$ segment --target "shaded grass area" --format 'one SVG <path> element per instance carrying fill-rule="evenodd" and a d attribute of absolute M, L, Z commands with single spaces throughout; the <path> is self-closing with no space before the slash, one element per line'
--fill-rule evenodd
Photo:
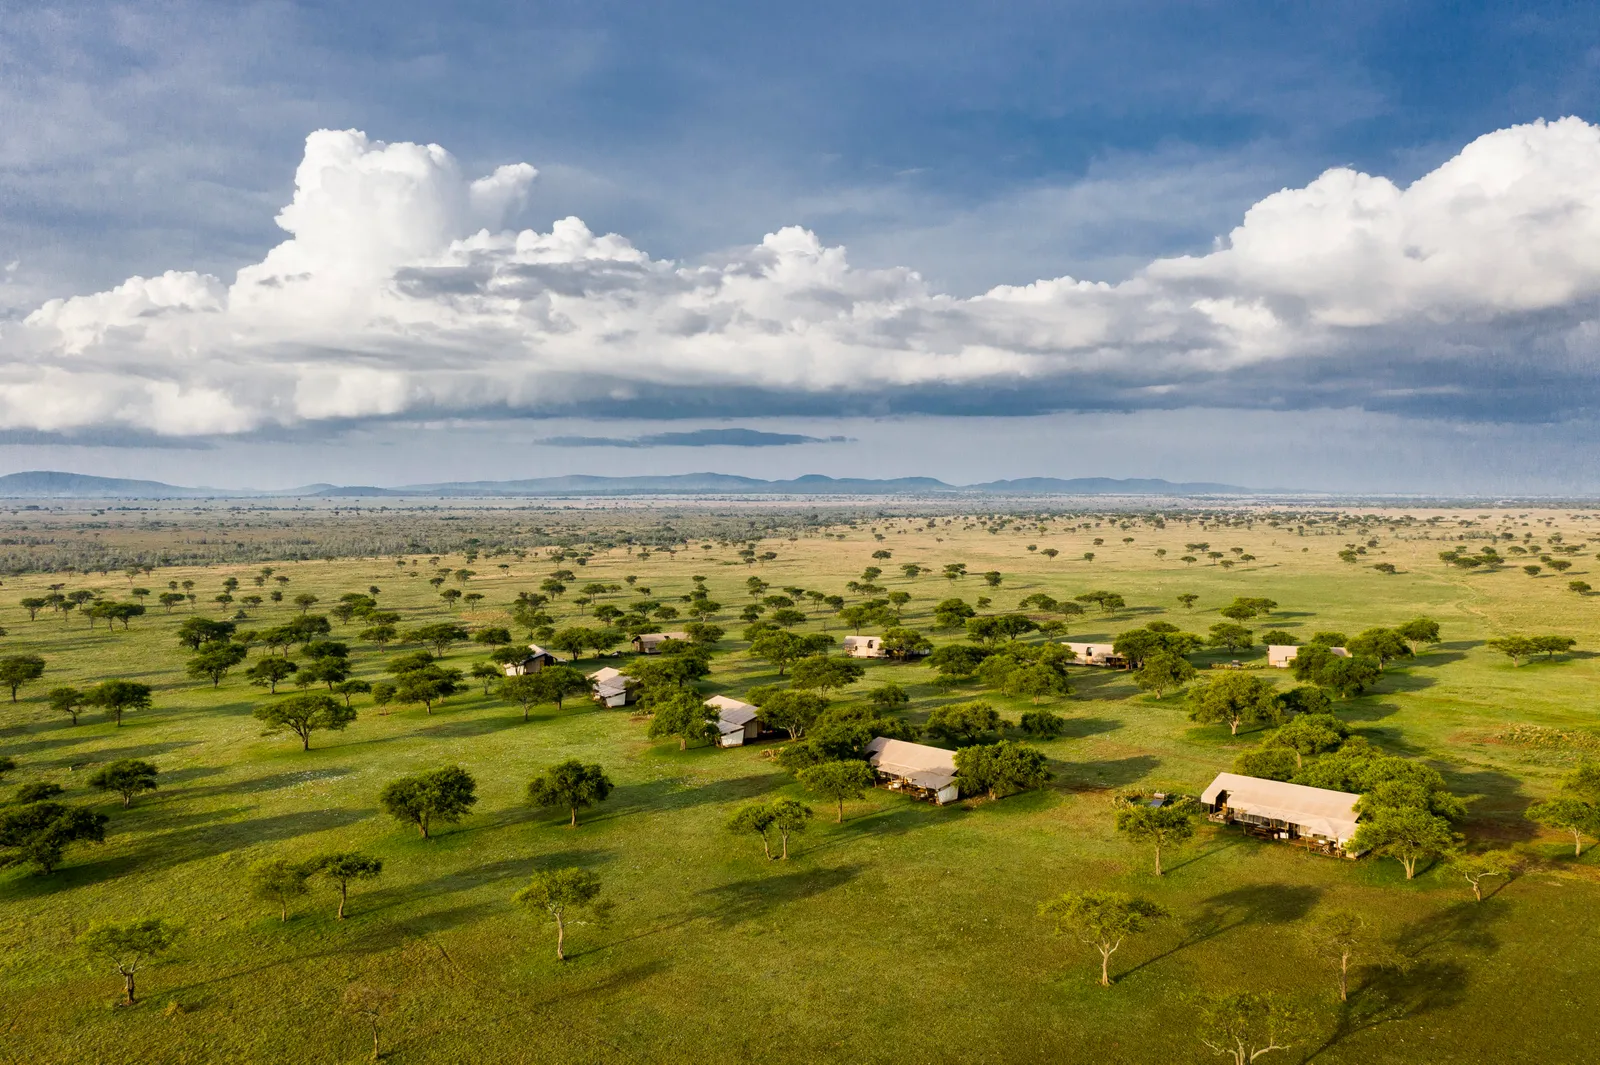
<path fill-rule="evenodd" d="M 1147 854 L 1113 837 L 1110 796 L 1129 787 L 1197 790 L 1257 737 L 1188 723 L 1180 696 L 1145 698 L 1123 674 L 1077 669 L 1065 735 L 1044 745 L 1057 779 L 1044 793 L 938 809 L 880 791 L 850 805 L 842 826 L 822 815 L 795 843 L 790 863 L 765 862 L 758 843 L 722 828 L 740 803 L 805 793 L 767 757 L 773 742 L 729 751 L 647 743 L 641 722 L 577 702 L 522 715 L 473 689 L 435 709 L 379 713 L 362 699 L 357 723 L 302 752 L 291 738 L 262 736 L 250 710 L 269 696 L 232 675 L 217 689 L 188 680 L 172 632 L 187 613 L 153 614 L 114 634 L 46 614 L 31 624 L 14 602 L 61 578 L 8 580 L 0 613 L 7 653 L 43 653 L 50 673 L 0 712 L 0 750 L 21 763 L 6 785 L 51 780 L 112 815 L 107 843 L 78 850 L 55 876 L 0 872 L 0 993 L 9 1007 L 8 1054 L 17 1061 L 347 1061 L 365 1054 L 367 1034 L 338 1004 L 352 981 L 397 989 L 386 1037 L 393 1061 L 1149 1061 L 1199 1058 L 1186 996 L 1203 987 L 1273 987 L 1306 1001 L 1318 1019 L 1297 1054 L 1319 1062 L 1582 1060 L 1598 1031 L 1579 988 L 1600 977 L 1600 955 L 1588 933 L 1596 898 L 1595 869 L 1520 817 L 1573 761 L 1496 742 L 1508 723 L 1588 730 L 1597 662 L 1585 657 L 1514 667 L 1482 645 L 1505 632 L 1560 631 L 1600 647 L 1593 602 L 1517 572 L 1460 574 L 1433 561 L 1439 542 L 1385 537 L 1381 553 L 1404 571 L 1391 578 L 1337 562 L 1334 539 L 1256 530 L 1137 529 L 1135 545 L 1094 546 L 1095 563 L 1069 562 L 1091 535 L 918 529 L 884 520 L 885 542 L 851 529 L 847 541 L 773 541 L 779 560 L 753 569 L 696 551 L 641 560 L 618 549 L 592 558 L 580 578 L 615 581 L 632 572 L 665 602 L 703 573 L 728 616 L 745 601 L 744 577 L 842 592 L 880 546 L 894 550 L 887 583 L 913 593 L 906 623 L 926 629 L 939 598 L 988 594 L 1002 610 L 1037 590 L 1064 598 L 1096 586 L 1118 590 L 1137 609 L 1073 620 L 1073 639 L 1102 640 L 1157 616 L 1201 633 L 1234 595 L 1269 595 L 1284 606 L 1263 628 L 1354 631 L 1427 613 L 1442 621 L 1447 643 L 1388 673 L 1374 692 L 1341 705 L 1340 714 L 1376 743 L 1436 765 L 1471 804 L 1470 835 L 1529 846 L 1548 861 L 1473 906 L 1465 885 L 1436 868 L 1407 884 L 1393 862 L 1336 862 L 1209 827 L 1155 879 Z M 1117 887 L 1160 900 L 1176 919 L 1118 952 L 1116 987 L 1098 989 L 1093 951 L 1052 937 L 1033 913 L 1041 899 L 1071 887 Z M 354 891 L 346 922 L 326 888 L 299 905 L 287 925 L 247 893 L 246 874 L 256 860 L 358 848 L 384 858 L 384 878 Z M 135 1010 L 109 1010 L 118 982 L 81 959 L 73 940 L 90 922 L 153 913 L 183 921 L 186 939 L 142 979 L 148 1000 Z M 428 843 L 378 814 L 376 792 L 394 775 L 458 763 L 478 777 L 481 800 L 472 817 Z M 1299 930 L 1308 917 L 1334 907 L 1355 909 L 1387 932 L 1410 961 L 1405 970 L 1361 969 L 1348 1005 L 1333 1000 L 1333 972 L 1308 953 Z M 606 922 L 574 927 L 566 966 L 553 959 L 553 931 L 509 900 L 532 871 L 565 865 L 598 871 L 614 908 Z M 447 616 L 430 586 L 386 561 L 284 564 L 290 591 L 312 590 L 325 601 L 374 583 L 408 626 Z M 576 828 L 521 801 L 528 778 L 566 756 L 603 763 L 619 787 Z M 157 708 L 116 728 L 91 714 L 76 728 L 50 715 L 43 692 L 113 675 L 154 685 Z M 1014 720 L 1031 704 L 968 687 L 941 693 L 923 666 L 876 663 L 847 698 L 892 678 L 914 696 L 907 718 L 982 693 Z M 93 767 L 122 756 L 160 765 L 164 787 L 124 812 L 83 785 Z M 472 579 L 490 608 L 464 616 L 476 626 L 505 620 L 497 609 L 552 568 L 531 561 Z M 1247 547 L 1261 561 L 1232 569 L 1155 559 L 1197 537 Z M 731 638 L 705 688 L 736 694 L 773 677 Z M 900 561 L 1003 571 L 1003 587 L 893 576 Z M 193 578 L 204 589 L 252 568 L 155 572 L 140 585 Z M 358 643 L 358 675 L 376 681 L 389 652 Z M 72 582 L 125 596 L 128 581 L 114 575 Z M 1034 540 L 1063 550 L 1054 562 L 1024 549 Z M 288 618 L 292 607 L 266 607 L 260 625 Z M 1192 614 L 1175 603 L 1181 591 L 1202 597 Z M 1515 1001 L 1517 1024 L 1497 1021 Z"/>

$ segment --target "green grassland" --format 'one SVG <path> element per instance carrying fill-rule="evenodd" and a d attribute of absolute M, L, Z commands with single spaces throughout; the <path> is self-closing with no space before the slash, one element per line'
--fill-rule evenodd
<path fill-rule="evenodd" d="M 1111 797 L 1129 788 L 1199 790 L 1255 738 L 1188 722 L 1181 695 L 1146 697 L 1122 673 L 1074 669 L 1075 695 L 1048 704 L 1070 719 L 1065 736 L 1045 743 L 1055 777 L 1047 791 L 939 809 L 881 790 L 849 805 L 842 826 L 822 813 L 785 863 L 764 861 L 757 841 L 724 830 L 732 810 L 756 798 L 809 797 L 770 757 L 777 740 L 729 750 L 647 741 L 642 720 L 579 700 L 522 714 L 475 687 L 435 708 L 379 710 L 358 696 L 359 719 L 344 733 L 319 733 L 306 753 L 292 736 L 264 735 L 251 710 L 269 697 L 234 671 L 218 688 L 188 679 L 174 631 L 189 610 L 154 607 L 126 632 L 47 612 L 31 623 L 16 602 L 57 582 L 126 596 L 123 575 L 21 575 L 3 584 L 0 654 L 41 653 L 49 671 L 0 712 L 0 752 L 18 760 L 4 787 L 49 780 L 111 816 L 105 844 L 77 846 L 55 874 L 0 870 L 0 1059 L 24 1063 L 361 1061 L 371 1037 L 339 1004 L 352 982 L 394 989 L 387 1060 L 409 1062 L 1136 1062 L 1213 1060 L 1194 1036 L 1192 995 L 1210 989 L 1271 988 L 1306 1003 L 1313 1030 L 1267 1063 L 1586 1061 L 1600 1033 L 1590 989 L 1600 984 L 1596 866 L 1521 817 L 1577 759 L 1573 750 L 1505 743 L 1500 733 L 1519 722 L 1584 735 L 1593 725 L 1600 608 L 1566 584 L 1598 569 L 1592 543 L 1564 576 L 1458 570 L 1437 561 L 1460 513 L 1435 526 L 1363 529 L 1380 543 L 1353 565 L 1336 557 L 1352 531 L 1135 522 L 1128 529 L 938 524 L 898 516 L 760 545 L 778 558 L 746 567 L 728 546 L 639 555 L 618 546 L 590 558 L 579 581 L 636 574 L 658 600 L 687 593 L 691 574 L 705 574 L 728 632 L 703 691 L 736 693 L 774 677 L 737 639 L 746 576 L 840 594 L 882 548 L 894 553 L 881 583 L 913 593 L 906 623 L 930 632 L 932 606 L 943 597 L 991 595 L 998 611 L 1039 590 L 1062 599 L 1098 587 L 1123 594 L 1128 610 L 1073 619 L 1070 638 L 1100 640 L 1159 617 L 1202 634 L 1233 596 L 1271 596 L 1281 608 L 1262 628 L 1357 631 L 1426 614 L 1442 623 L 1443 641 L 1338 710 L 1374 743 L 1437 766 L 1469 804 L 1468 838 L 1525 847 L 1538 861 L 1477 905 L 1462 881 L 1435 867 L 1408 883 L 1394 861 L 1328 859 L 1209 826 L 1155 878 L 1147 854 L 1113 834 Z M 554 568 L 536 553 L 502 571 L 486 559 L 471 583 L 486 609 L 451 615 L 424 578 L 431 566 L 380 558 L 280 563 L 289 590 L 333 599 L 376 583 L 407 626 L 454 616 L 474 625 L 505 624 L 504 606 Z M 1114 987 L 1101 989 L 1093 950 L 1052 936 L 1034 911 L 1055 892 L 1108 886 L 1157 899 L 1177 916 L 1116 954 Z M 349 920 L 336 921 L 331 890 L 298 903 L 288 924 L 248 892 L 254 862 L 356 848 L 383 858 L 383 878 L 353 891 Z M 393 776 L 445 764 L 465 766 L 480 782 L 476 812 L 429 842 L 380 813 L 376 794 Z M 1307 917 L 1336 906 L 1361 912 L 1401 948 L 1407 969 L 1358 972 L 1354 1001 L 1340 1009 L 1332 969 L 1308 952 L 1300 932 Z M 163 914 L 187 929 L 177 948 L 143 974 L 140 1006 L 114 1010 L 120 981 L 75 946 L 89 923 Z M 607 921 L 572 930 L 567 964 L 555 961 L 553 929 L 510 900 L 534 870 L 573 865 L 596 870 L 614 907 Z M 522 800 L 531 776 L 568 756 L 602 763 L 619 786 L 575 828 Z M 76 728 L 48 708 L 45 692 L 113 676 L 153 685 L 156 708 L 113 725 L 91 711 Z M 83 785 L 97 763 L 140 757 L 161 767 L 161 789 L 126 809 Z M 910 720 L 979 689 L 940 693 L 924 665 L 874 662 L 853 695 L 891 679 L 911 692 Z M 1482 645 L 1497 635 L 1544 632 L 1575 636 L 1576 654 L 1517 667 Z M 1581 543 L 1594 525 L 1580 514 L 1495 514 L 1488 526 Z M 249 583 L 257 565 L 159 569 L 136 583 L 196 580 L 201 610 L 229 574 Z M 898 575 L 901 562 L 1001 571 L 1003 584 Z M 1256 556 L 1231 567 L 1177 560 L 1198 539 Z M 353 644 L 359 677 L 380 680 L 388 651 L 354 642 L 359 623 L 335 631 Z M 1030 703 L 986 693 L 1014 721 Z M 258 612 L 262 626 L 293 616 L 287 602 Z M 461 645 L 448 664 L 469 666 L 477 649 Z"/>

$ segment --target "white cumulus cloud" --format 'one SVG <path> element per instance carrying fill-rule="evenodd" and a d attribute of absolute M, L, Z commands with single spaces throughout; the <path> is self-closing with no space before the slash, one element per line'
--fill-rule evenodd
<path fill-rule="evenodd" d="M 1259 201 L 1209 255 L 1157 260 L 1118 285 L 1060 277 L 959 299 L 932 290 L 913 269 L 860 270 L 806 229 L 783 228 L 714 264 L 656 260 L 617 234 L 596 235 L 576 217 L 557 220 L 547 232 L 503 228 L 530 194 L 537 172 L 518 163 L 473 180 L 441 146 L 376 142 L 357 131 L 319 131 L 308 137 L 292 200 L 276 218 L 288 237 L 231 282 L 183 270 L 128 281 L 106 292 L 50 301 L 0 333 L 0 428 L 57 431 L 121 428 L 185 437 L 404 415 L 647 411 L 727 414 L 888 409 L 992 411 L 1197 405 L 1409 407 L 1474 411 L 1494 382 L 1521 381 L 1503 400 L 1517 417 L 1551 416 L 1592 403 L 1600 261 L 1600 128 L 1570 117 L 1490 132 L 1408 187 L 1342 167 Z"/>

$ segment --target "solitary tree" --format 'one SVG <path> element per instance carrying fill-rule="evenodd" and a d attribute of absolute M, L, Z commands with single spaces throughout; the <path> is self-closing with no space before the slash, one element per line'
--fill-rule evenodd
<path fill-rule="evenodd" d="M 569 827 L 576 827 L 578 812 L 606 799 L 615 786 L 599 764 L 585 764 L 576 759 L 568 759 L 552 767 L 529 783 L 527 793 L 530 803 L 541 808 L 559 807 L 570 809 Z"/>
<path fill-rule="evenodd" d="M 250 876 L 253 893 L 256 897 L 276 904 L 280 910 L 280 922 L 286 922 L 288 906 L 292 900 L 308 893 L 307 881 L 311 873 L 310 869 L 282 858 L 278 858 L 257 863 L 252 867 Z"/>
<path fill-rule="evenodd" d="M 1450 867 L 1469 884 L 1477 902 L 1482 902 L 1482 881 L 1490 877 L 1510 877 L 1516 863 L 1514 856 L 1502 851 L 1483 852 L 1457 852 L 1451 856 Z"/>
<path fill-rule="evenodd" d="M 384 810 L 396 819 L 416 826 L 422 838 L 430 839 L 430 827 L 436 823 L 452 824 L 460 821 L 477 801 L 475 780 L 467 771 L 458 767 L 446 767 L 432 771 L 405 776 L 392 781 L 380 792 L 379 801 Z"/>
<path fill-rule="evenodd" d="M 1138 800 L 1120 803 L 1115 820 L 1116 829 L 1135 842 L 1152 846 L 1154 853 L 1154 871 L 1157 876 L 1163 875 L 1161 856 L 1163 848 L 1175 849 L 1192 840 L 1196 832 L 1196 822 L 1200 811 L 1197 803 L 1186 796 L 1155 806 Z"/>
<path fill-rule="evenodd" d="M 1585 837 L 1600 840 L 1600 808 L 1593 803 L 1573 796 L 1558 796 L 1548 800 L 1534 804 L 1527 809 L 1526 816 L 1537 823 L 1552 828 L 1569 832 L 1573 838 L 1575 857 L 1581 857 Z"/>
<path fill-rule="evenodd" d="M 846 800 L 864 798 L 866 791 L 875 783 L 875 775 L 871 767 L 865 762 L 851 760 L 825 762 L 800 770 L 798 774 L 801 783 L 810 790 L 837 804 L 836 823 L 842 823 L 844 816 L 844 804 Z"/>
<path fill-rule="evenodd" d="M 103 682 L 90 689 L 85 698 L 86 705 L 104 708 L 113 718 L 116 726 L 120 727 L 124 714 L 129 711 L 148 710 L 152 705 L 150 686 L 141 683 L 117 679 L 111 679 Z"/>
<path fill-rule="evenodd" d="M 289 731 L 302 739 L 303 749 L 308 751 L 312 732 L 320 730 L 343 731 L 357 716 L 356 711 L 335 697 L 320 693 L 302 693 L 255 708 L 254 716 L 268 726 L 269 731 Z"/>
<path fill-rule="evenodd" d="M 370 1025 L 372 1038 L 372 1052 L 370 1060 L 374 1062 L 381 1060 L 381 1023 L 389 1013 L 397 996 L 392 989 L 361 984 L 351 984 L 346 988 L 342 998 L 343 1009 L 348 1013 L 363 1020 Z"/>
<path fill-rule="evenodd" d="M 1100 986 L 1110 987 L 1109 960 L 1127 938 L 1144 932 L 1153 924 L 1168 917 L 1168 912 L 1156 903 L 1120 892 L 1090 890 L 1067 892 L 1041 905 L 1038 915 L 1051 922 L 1056 934 L 1074 937 L 1098 950 L 1102 960 Z"/>
<path fill-rule="evenodd" d="M 146 918 L 127 924 L 100 923 L 92 926 L 79 941 L 88 954 L 109 960 L 124 982 L 125 1005 L 135 1005 L 136 974 L 150 960 L 171 949 L 181 935 L 181 928 L 161 918 Z"/>
<path fill-rule="evenodd" d="M 50 801 L 37 801 L 0 813 L 0 846 L 9 850 L 8 862 L 31 862 L 42 874 L 48 874 L 61 864 L 66 848 L 76 842 L 103 842 L 107 816 L 91 810 Z"/>
<path fill-rule="evenodd" d="M 158 770 L 152 763 L 135 759 L 119 759 L 102 767 L 89 778 L 89 785 L 98 790 L 115 792 L 121 796 L 124 808 L 130 807 L 134 797 L 143 792 L 156 790 Z"/>
<path fill-rule="evenodd" d="M 556 953 L 558 960 L 565 961 L 564 942 L 567 922 L 574 919 L 575 914 L 596 909 L 602 886 L 599 876 L 591 871 L 575 868 L 540 871 L 532 877 L 529 884 L 515 894 L 513 900 L 545 912 L 554 923 L 557 930 Z"/>
<path fill-rule="evenodd" d="M 305 867 L 310 875 L 315 875 L 335 886 L 339 894 L 337 919 L 344 920 L 350 884 L 355 881 L 375 879 L 382 873 L 383 862 L 377 858 L 357 852 L 335 852 L 312 859 Z"/>
<path fill-rule="evenodd" d="M 0 658 L 0 684 L 9 688 L 12 702 L 18 702 L 17 695 L 20 686 L 38 679 L 44 674 L 46 664 L 42 657 L 32 654 L 25 654 Z"/>
<path fill-rule="evenodd" d="M 1337 971 L 1340 1002 L 1348 1001 L 1350 967 L 1358 955 L 1367 955 L 1378 950 L 1377 941 L 1370 935 L 1363 917 L 1349 911 L 1339 910 L 1327 913 L 1306 926 L 1303 931 L 1308 947 L 1316 954 L 1334 965 Z"/>
<path fill-rule="evenodd" d="M 1240 991 L 1220 993 L 1203 1000 L 1200 1012 L 1199 1038 L 1207 1048 L 1239 1065 L 1247 1065 L 1272 1052 L 1291 1049 L 1291 1040 L 1301 1020 L 1300 1012 L 1271 992 Z"/>

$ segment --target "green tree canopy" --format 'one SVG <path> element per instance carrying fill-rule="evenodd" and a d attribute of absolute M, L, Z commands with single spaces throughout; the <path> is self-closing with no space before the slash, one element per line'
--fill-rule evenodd
<path fill-rule="evenodd" d="M 1169 918 L 1167 910 L 1158 904 L 1145 899 L 1114 891 L 1087 890 L 1066 892 L 1040 906 L 1039 915 L 1050 922 L 1056 934 L 1075 938 L 1096 948 L 1102 959 L 1100 982 L 1101 987 L 1110 987 L 1109 960 L 1128 938 L 1146 932 L 1154 923 Z"/>
<path fill-rule="evenodd" d="M 312 734 L 320 730 L 343 731 L 357 716 L 356 711 L 334 696 L 320 693 L 301 693 L 257 707 L 253 716 L 265 724 L 270 732 L 287 731 L 301 738 L 304 750 L 308 750 Z"/>
<path fill-rule="evenodd" d="M 1240 724 L 1259 724 L 1276 722 L 1282 714 L 1271 684 L 1255 674 L 1241 670 L 1228 670 L 1219 673 L 1207 682 L 1189 689 L 1190 719 L 1201 724 L 1228 724 L 1232 734 L 1237 735 Z"/>
<path fill-rule="evenodd" d="M 964 747 L 954 753 L 957 776 L 961 790 L 971 793 L 986 793 L 995 800 L 1020 792 L 1044 787 L 1051 778 L 1046 756 L 1036 748 L 1008 740 L 1002 740 L 995 743 Z"/>
<path fill-rule="evenodd" d="M 557 933 L 556 953 L 558 960 L 565 961 L 564 944 L 567 923 L 581 912 L 594 912 L 603 886 L 599 876 L 592 871 L 575 868 L 562 868 L 541 871 L 535 874 L 527 885 L 513 896 L 514 900 L 546 914 L 556 927 Z"/>
<path fill-rule="evenodd" d="M 77 842 L 103 842 L 107 817 L 91 810 L 43 800 L 0 812 L 0 848 L 6 848 L 5 865 L 29 861 L 41 874 L 48 874 L 61 864 L 66 848 Z"/>
<path fill-rule="evenodd" d="M 10 689 L 11 702 L 17 702 L 18 691 L 22 686 L 43 676 L 46 666 L 45 660 L 37 654 L 24 654 L 0 657 L 0 684 Z"/>
<path fill-rule="evenodd" d="M 125 924 L 99 923 L 92 925 L 80 939 L 80 944 L 87 954 L 107 960 L 124 980 L 125 1003 L 130 1006 L 135 1004 L 136 974 L 150 960 L 170 950 L 181 936 L 182 927 L 158 917 L 151 917 Z"/>
<path fill-rule="evenodd" d="M 1115 819 L 1115 829 L 1134 842 L 1152 847 L 1154 854 L 1154 871 L 1157 876 L 1163 875 L 1161 857 L 1163 849 L 1175 849 L 1194 839 L 1196 824 L 1201 812 L 1198 803 L 1187 797 L 1179 797 L 1156 806 L 1142 800 L 1125 801 L 1119 804 Z"/>
<path fill-rule="evenodd" d="M 836 823 L 842 823 L 844 816 L 844 804 L 847 800 L 864 798 L 865 792 L 875 784 L 875 775 L 871 767 L 864 762 L 852 760 L 823 762 L 800 770 L 798 774 L 801 783 L 808 789 L 837 805 Z"/>
<path fill-rule="evenodd" d="M 113 718 L 116 725 L 120 727 L 124 714 L 130 711 L 148 710 L 152 707 L 151 688 L 146 684 L 118 679 L 110 679 L 99 684 L 89 690 L 85 697 L 85 704 L 105 709 Z"/>
<path fill-rule="evenodd" d="M 386 785 L 380 793 L 379 800 L 384 810 L 397 820 L 413 824 L 425 840 L 431 838 L 430 831 L 434 824 L 452 824 L 460 821 L 477 801 L 475 780 L 467 771 L 458 767 L 444 767 L 436 770 L 400 777 Z"/>
<path fill-rule="evenodd" d="M 541 808 L 561 807 L 570 810 L 569 827 L 577 827 L 578 812 L 606 799 L 615 786 L 599 764 L 584 764 L 577 759 L 568 759 L 548 769 L 529 783 L 526 793 L 531 804 Z"/>
<path fill-rule="evenodd" d="M 336 917 L 340 920 L 345 919 L 349 888 L 353 882 L 375 879 L 382 874 L 383 862 L 378 858 L 358 852 L 347 851 L 324 854 L 310 860 L 305 866 L 306 871 L 332 884 L 339 893 L 339 901 Z"/>
<path fill-rule="evenodd" d="M 133 799 L 140 793 L 157 790 L 158 769 L 154 764 L 142 760 L 125 758 L 116 760 L 103 766 L 89 778 L 88 784 L 97 790 L 114 792 L 121 797 L 124 808 L 131 806 Z"/>

